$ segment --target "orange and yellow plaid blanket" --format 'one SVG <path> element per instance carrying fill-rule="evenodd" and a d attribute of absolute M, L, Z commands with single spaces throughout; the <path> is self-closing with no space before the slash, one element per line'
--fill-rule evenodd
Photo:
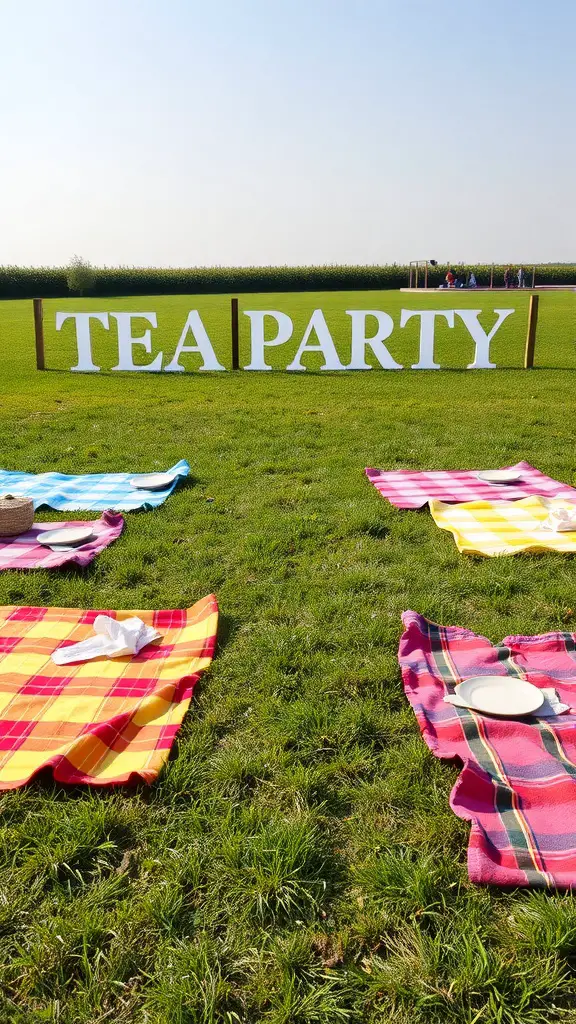
<path fill-rule="evenodd" d="M 141 779 L 152 783 L 167 759 L 172 744 L 189 705 L 193 690 L 201 672 L 210 665 L 215 648 L 218 614 L 216 598 L 211 594 L 187 610 L 103 612 L 120 620 L 136 614 L 163 635 L 160 641 L 143 649 L 138 655 L 114 659 L 100 658 L 87 662 L 59 666 L 51 661 L 52 651 L 66 643 L 75 643 L 93 634 L 92 622 L 100 612 L 58 608 L 0 607 L 0 790 L 20 787 L 42 769 L 51 768 L 55 779 L 60 782 L 111 785 Z"/>

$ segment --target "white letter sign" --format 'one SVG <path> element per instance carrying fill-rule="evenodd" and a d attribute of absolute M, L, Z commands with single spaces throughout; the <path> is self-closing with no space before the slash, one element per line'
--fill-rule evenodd
<path fill-rule="evenodd" d="M 119 358 L 118 365 L 112 368 L 114 370 L 159 372 L 162 368 L 163 353 L 159 353 L 152 363 L 145 365 L 134 365 L 132 349 L 135 344 L 143 345 L 147 353 L 151 354 L 151 330 L 146 330 L 142 336 L 136 338 L 132 336 L 132 318 L 139 318 L 146 319 L 155 329 L 157 325 L 157 317 L 155 312 L 147 313 L 139 313 L 119 312 L 109 314 L 116 319 L 118 327 L 118 352 Z"/>
<path fill-rule="evenodd" d="M 441 366 L 434 362 L 434 338 L 435 320 L 437 316 L 445 318 L 450 328 L 454 328 L 454 310 L 429 310 L 411 311 L 402 309 L 401 314 L 400 326 L 402 329 L 413 316 L 421 317 L 420 336 L 420 351 L 418 363 L 412 365 L 412 369 L 437 369 Z"/>
<path fill-rule="evenodd" d="M 385 369 L 403 369 L 393 358 L 382 341 L 391 335 L 394 325 L 392 317 L 383 311 L 375 310 L 347 310 L 346 313 L 352 318 L 351 363 L 345 368 L 350 369 L 372 369 L 371 365 L 366 362 L 366 346 L 370 347 L 380 365 Z M 376 318 L 378 325 L 377 333 L 370 338 L 366 338 L 366 320 L 369 315 Z"/>
<path fill-rule="evenodd" d="M 346 369 L 340 361 L 323 313 L 321 309 L 315 309 L 307 326 L 294 360 L 285 368 L 290 371 L 295 370 L 305 371 L 306 367 L 301 364 L 301 356 L 306 352 L 322 352 L 325 361 L 322 370 L 341 370 Z M 307 343 L 313 330 L 317 334 L 318 344 L 312 345 Z"/>
<path fill-rule="evenodd" d="M 280 345 L 289 340 L 292 334 L 293 326 L 292 321 L 287 314 L 274 311 L 245 311 L 251 322 L 251 362 L 243 369 L 248 370 L 268 370 L 272 368 L 264 362 L 264 347 Z M 264 340 L 264 320 L 266 316 L 274 317 L 278 326 L 278 331 L 276 337 L 268 341 Z"/>
<path fill-rule="evenodd" d="M 197 310 L 191 310 L 189 313 L 172 360 L 165 368 L 165 372 L 184 372 L 185 368 L 178 362 L 182 352 L 194 352 L 202 354 L 203 362 L 199 370 L 225 370 L 224 366 L 219 363 L 203 323 Z M 196 344 L 186 347 L 185 342 L 188 331 L 191 332 Z"/>
<path fill-rule="evenodd" d="M 394 320 L 390 314 L 382 310 L 349 309 L 345 311 L 351 322 L 350 363 L 343 365 L 322 308 L 312 312 L 294 357 L 285 370 L 290 371 L 307 371 L 302 358 L 308 353 L 321 354 L 324 360 L 319 369 L 331 371 L 354 370 L 370 370 L 376 365 L 387 370 L 400 370 L 404 367 L 394 359 L 384 342 L 394 334 Z M 71 318 L 75 323 L 78 360 L 72 371 L 98 372 L 100 368 L 92 360 L 90 321 L 94 318 L 108 331 L 110 316 L 116 320 L 118 329 L 118 364 L 111 369 L 115 371 L 139 371 L 158 372 L 163 370 L 163 352 L 146 365 L 137 365 L 134 361 L 134 346 L 141 345 L 148 354 L 152 354 L 152 338 L 150 327 L 140 336 L 132 335 L 132 322 L 138 317 L 157 329 L 157 313 L 103 312 L 56 312 L 56 330 L 60 331 L 64 323 Z M 486 332 L 478 319 L 481 313 L 489 314 L 479 309 L 423 309 L 417 310 L 401 309 L 399 327 L 403 328 L 414 318 L 419 318 L 419 356 L 412 369 L 440 369 L 440 364 L 434 360 L 436 318 L 443 318 L 450 330 L 455 327 L 455 316 L 459 317 L 475 345 L 474 361 L 467 365 L 467 369 L 492 369 L 497 365 L 490 361 L 490 343 L 506 319 L 514 313 L 515 309 L 497 309 L 493 311 L 497 318 L 491 330 Z M 274 310 L 245 310 L 245 315 L 250 319 L 250 360 L 244 370 L 265 371 L 273 369 L 265 360 L 266 348 L 282 346 L 292 338 L 294 327 L 289 314 Z M 180 359 L 184 353 L 192 353 L 201 356 L 200 371 L 224 371 L 228 368 L 220 363 L 199 311 L 195 309 L 189 311 L 172 358 L 164 368 L 166 372 L 187 372 Z M 231 365 L 237 366 L 237 305 L 232 308 Z M 340 330 L 338 337 L 339 349 L 344 350 L 346 341 Z M 271 322 L 271 337 L 267 338 L 268 317 Z M 226 343 L 227 331 L 223 330 L 222 345 Z M 367 322 L 372 317 L 376 324 L 375 329 Z M 276 365 L 286 360 L 280 359 L 272 360 Z M 459 339 L 464 336 L 460 327 Z"/>
<path fill-rule="evenodd" d="M 505 319 L 516 310 L 511 309 L 497 309 L 493 311 L 499 315 L 496 324 L 487 336 L 478 320 L 478 315 L 483 311 L 479 310 L 464 309 L 453 311 L 462 319 L 474 341 L 476 346 L 474 362 L 468 365 L 468 369 L 483 368 L 495 368 L 496 364 L 490 362 L 489 355 L 490 342 Z"/>
<path fill-rule="evenodd" d="M 55 326 L 58 332 L 66 320 L 73 318 L 76 325 L 76 336 L 78 355 L 78 364 L 72 367 L 71 371 L 92 372 L 99 372 L 100 368 L 94 364 L 92 360 L 90 326 L 90 319 L 93 318 L 99 321 L 105 329 L 109 329 L 108 313 L 62 312 L 57 312 Z"/>

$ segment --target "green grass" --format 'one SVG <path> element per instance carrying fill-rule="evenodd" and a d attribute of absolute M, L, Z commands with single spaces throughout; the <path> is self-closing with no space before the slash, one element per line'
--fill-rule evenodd
<path fill-rule="evenodd" d="M 74 363 L 72 332 L 56 335 L 51 326 L 58 302 L 46 303 L 48 373 L 34 371 L 30 302 L 0 304 L 1 398 L 0 466 L 36 471 L 154 470 L 187 456 L 194 476 L 159 511 L 128 514 L 125 535 L 85 571 L 0 573 L 0 602 L 96 607 L 184 607 L 214 589 L 221 605 L 220 647 L 212 669 L 202 680 L 169 765 L 155 786 L 131 791 L 68 790 L 40 781 L 0 797 L 0 1021 L 15 1022 L 193 1024 L 345 1024 L 540 1024 L 576 1020 L 576 900 L 571 894 L 503 893 L 469 886 L 466 873 L 467 826 L 449 812 L 448 797 L 458 771 L 430 756 L 402 693 L 396 658 L 401 611 L 409 606 L 440 622 L 461 624 L 491 637 L 575 627 L 574 558 L 552 554 L 496 560 L 464 558 L 426 512 L 400 512 L 383 501 L 363 476 L 364 467 L 492 467 L 522 458 L 571 483 L 576 482 L 574 447 L 576 294 L 542 296 L 536 371 L 520 371 L 528 297 L 511 294 L 518 313 L 493 344 L 499 371 L 460 372 L 473 352 L 463 332 L 439 334 L 440 360 L 456 368 L 440 372 L 326 374 L 78 375 L 60 372 Z M 243 307 L 292 310 L 299 335 L 313 307 L 322 307 L 344 354 L 348 308 L 425 308 L 425 298 L 386 293 L 244 297 Z M 69 302 L 70 308 L 157 310 L 161 324 L 155 346 L 172 353 L 192 298 Z M 229 300 L 217 297 L 198 301 L 222 356 L 227 356 Z M 389 345 L 399 361 L 416 361 L 416 333 L 407 330 Z M 114 345 L 104 334 L 94 345 L 104 367 L 115 365 Z M 458 296 L 487 312 L 509 297 Z"/>
<path fill-rule="evenodd" d="M 284 369 L 293 359 L 314 308 L 322 308 L 342 362 L 350 363 L 350 319 L 345 310 L 381 309 L 393 315 L 395 330 L 386 343 L 392 356 L 407 368 L 418 361 L 420 320 L 413 317 L 403 329 L 399 328 L 400 310 L 471 308 L 483 310 L 480 321 L 487 332 L 495 323 L 494 309 L 515 309 L 515 313 L 504 321 L 491 344 L 491 357 L 498 367 L 521 367 L 523 363 L 530 292 L 469 293 L 462 290 L 428 296 L 388 291 L 368 292 L 246 295 L 240 299 L 240 366 L 250 363 L 250 322 L 243 310 L 277 310 L 289 313 L 295 326 L 292 339 L 283 345 L 266 347 L 266 362 L 275 369 Z M 198 308 L 221 365 L 231 367 L 230 300 L 228 296 L 173 297 L 131 297 L 116 299 L 94 299 L 44 300 L 46 365 L 53 370 L 69 370 L 77 361 L 74 322 L 67 321 L 58 334 L 55 330 L 55 313 L 59 310 L 157 312 L 158 328 L 152 331 L 153 347 L 149 356 L 140 345 L 134 348 L 135 363 L 148 364 L 162 350 L 164 367 L 172 358 L 189 310 Z M 576 367 L 576 292 L 541 294 L 536 359 L 539 367 Z M 437 319 L 435 358 L 444 367 L 465 368 L 474 358 L 474 343 L 458 317 L 455 329 L 450 329 L 442 319 Z M 93 360 L 106 373 L 117 363 L 116 324 L 110 319 L 110 331 L 92 320 Z M 3 303 L 4 313 L 0 322 L 0 341 L 9 340 L 13 321 L 17 332 L 31 325 L 31 300 Z M 27 349 L 13 354 L 23 368 L 32 365 L 34 347 L 30 332 Z M 312 371 L 320 370 L 324 360 L 320 353 L 304 356 L 305 365 Z M 180 361 L 188 369 L 196 371 L 202 362 L 199 356 L 183 354 Z M 139 335 L 151 326 L 144 320 L 134 322 L 133 333 Z M 277 331 L 276 323 L 268 321 L 266 338 L 273 338 Z M 376 323 L 368 320 L 367 332 L 374 332 Z M 425 386 L 420 382 L 417 387 L 418 397 Z M 367 359 L 376 364 L 368 348 Z M 170 386 L 170 397 L 177 394 Z"/>

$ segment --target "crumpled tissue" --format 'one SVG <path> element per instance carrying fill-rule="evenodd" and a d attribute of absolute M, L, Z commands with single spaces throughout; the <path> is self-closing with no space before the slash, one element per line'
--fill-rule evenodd
<path fill-rule="evenodd" d="M 576 532 L 576 509 L 556 509 L 551 512 L 546 520 L 541 523 L 541 529 L 551 530 L 555 532 Z"/>
<path fill-rule="evenodd" d="M 59 648 L 52 653 L 52 661 L 60 666 L 77 661 L 85 661 L 100 657 L 114 658 L 137 654 L 142 648 L 160 637 L 159 633 L 136 616 L 120 621 L 105 615 L 97 615 L 93 624 L 95 635 L 75 644 Z"/>

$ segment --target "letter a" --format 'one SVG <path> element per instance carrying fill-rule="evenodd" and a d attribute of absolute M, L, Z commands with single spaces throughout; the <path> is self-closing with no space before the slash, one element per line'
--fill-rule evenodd
<path fill-rule="evenodd" d="M 301 356 L 306 352 L 322 352 L 325 360 L 322 370 L 344 370 L 345 368 L 340 361 L 332 338 L 325 319 L 321 309 L 315 309 L 307 326 L 301 343 L 294 359 L 287 369 L 303 371 L 307 368 L 301 364 Z M 318 339 L 318 345 L 307 344 L 313 330 L 315 331 Z"/>
<path fill-rule="evenodd" d="M 199 370 L 225 370 L 224 366 L 219 363 L 199 313 L 197 310 L 191 310 L 189 313 L 172 360 L 165 368 L 165 372 L 184 372 L 186 368 L 179 363 L 179 356 L 184 352 L 193 352 L 202 354 L 203 362 Z M 185 346 L 186 336 L 190 330 L 196 343 L 195 345 Z"/>

